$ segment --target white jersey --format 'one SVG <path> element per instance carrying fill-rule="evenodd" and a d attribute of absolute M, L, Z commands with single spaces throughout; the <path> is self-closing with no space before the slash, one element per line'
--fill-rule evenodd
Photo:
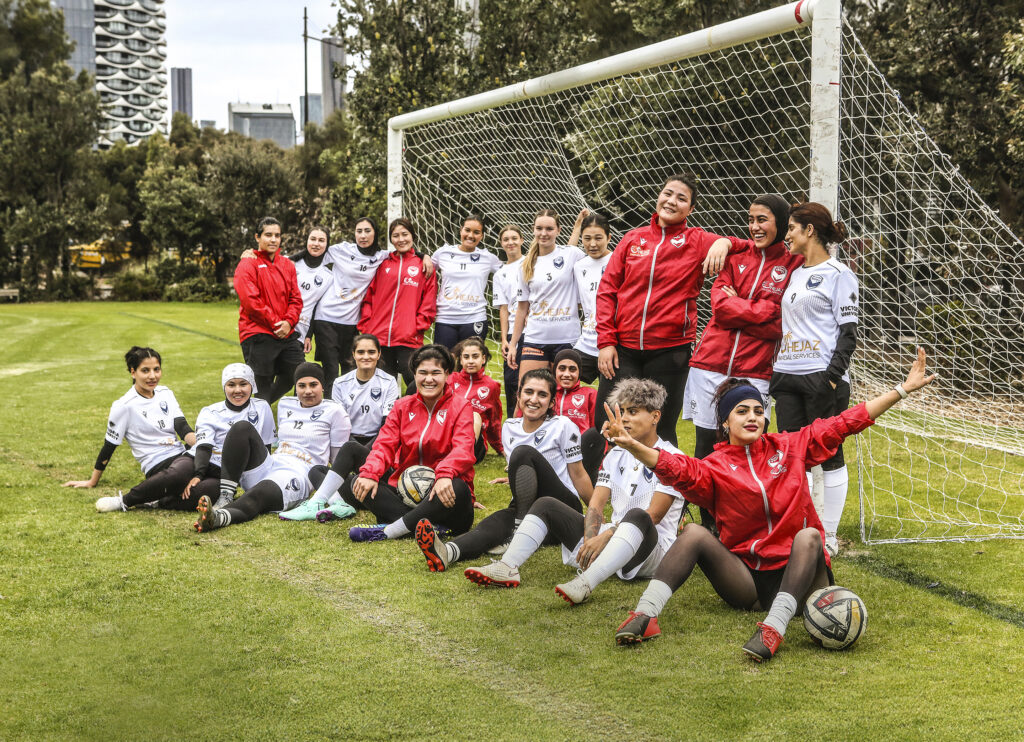
<path fill-rule="evenodd" d="M 333 282 L 331 270 L 324 261 L 318 266 L 313 268 L 306 264 L 304 260 L 295 261 L 297 280 L 303 304 L 300 316 L 295 328 L 299 335 L 299 340 L 304 341 L 309 332 L 310 325 L 317 305 L 321 298 L 330 288 Z"/>
<path fill-rule="evenodd" d="M 573 344 L 580 338 L 579 299 L 573 270 L 576 263 L 586 255 L 577 247 L 557 246 L 549 255 L 538 255 L 531 280 L 526 282 L 520 269 L 518 277 L 518 301 L 530 301 L 530 313 L 526 319 L 523 337 L 526 344 Z"/>
<path fill-rule="evenodd" d="M 666 552 L 675 540 L 685 504 L 682 493 L 660 482 L 652 470 L 646 467 L 631 454 L 620 447 L 615 447 L 605 456 L 599 471 L 596 487 L 608 487 L 611 492 L 610 501 L 612 508 L 611 523 L 617 525 L 632 508 L 648 509 L 655 492 L 662 492 L 674 498 L 669 510 L 657 525 L 658 543 Z M 653 446 L 672 454 L 681 454 L 678 449 L 659 438 Z"/>
<path fill-rule="evenodd" d="M 578 427 L 568 417 L 553 416 L 546 419 L 539 428 L 529 433 L 523 429 L 523 418 L 507 418 L 502 427 L 502 442 L 506 458 L 510 459 L 513 451 L 517 446 L 528 445 L 537 450 L 551 465 L 558 478 L 572 491 L 578 495 L 574 484 L 568 473 L 567 463 L 582 461 L 580 432 Z"/>
<path fill-rule="evenodd" d="M 175 419 L 184 415 L 173 393 L 168 387 L 160 385 L 155 388 L 153 398 L 147 398 L 138 393 L 134 386 L 111 406 L 105 440 L 114 445 L 119 445 L 125 440 L 144 472 L 148 471 L 161 462 L 185 452 L 185 448 L 178 438 L 173 425 Z"/>
<path fill-rule="evenodd" d="M 573 268 L 580 304 L 582 308 L 584 317 L 580 339 L 574 346 L 577 351 L 590 356 L 598 356 L 596 321 L 596 300 L 597 290 L 607 265 L 611 258 L 610 252 L 602 258 L 594 259 L 588 255 L 578 260 Z"/>
<path fill-rule="evenodd" d="M 317 308 L 316 319 L 347 325 L 356 325 L 359 321 L 363 297 L 379 266 L 388 255 L 389 250 L 382 249 L 370 256 L 364 255 L 354 243 L 342 242 L 328 247 L 325 260 L 333 263 L 332 271 L 333 283 L 329 290 L 322 297 Z"/>
<path fill-rule="evenodd" d="M 518 277 L 524 257 L 521 257 L 517 260 L 503 265 L 495 274 L 492 287 L 492 305 L 497 308 L 505 305 L 508 310 L 508 336 L 512 333 L 514 326 L 516 313 L 518 306 Z"/>
<path fill-rule="evenodd" d="M 372 436 L 378 433 L 386 416 L 390 413 L 394 403 L 400 395 L 396 378 L 377 367 L 373 377 L 362 383 L 357 377 L 355 369 L 336 379 L 332 388 L 331 398 L 342 405 L 348 413 L 351 421 L 351 434 L 362 436 Z"/>
<path fill-rule="evenodd" d="M 486 290 L 489 277 L 502 267 L 502 263 L 493 253 L 478 247 L 472 252 L 464 252 L 458 246 L 444 245 L 430 256 L 441 275 L 437 298 L 437 314 L 436 321 L 449 324 L 464 324 L 482 322 L 487 319 L 486 308 Z"/>
<path fill-rule="evenodd" d="M 851 270 L 837 260 L 831 259 L 812 267 L 800 266 L 794 270 L 782 299 L 781 312 L 783 337 L 774 364 L 774 371 L 784 373 L 802 375 L 827 370 L 836 346 L 840 325 L 858 322 L 858 285 L 856 277 Z"/>
<path fill-rule="evenodd" d="M 210 464 L 220 467 L 224 441 L 229 430 L 234 423 L 245 420 L 254 426 L 265 444 L 270 445 L 274 443 L 275 433 L 273 413 L 269 404 L 261 398 L 251 397 L 248 403 L 241 410 L 235 411 L 229 408 L 225 401 L 206 406 L 200 412 L 196 420 L 196 445 L 190 453 L 194 455 L 195 448 L 205 444 L 212 446 Z"/>
<path fill-rule="evenodd" d="M 329 399 L 325 399 L 319 404 L 312 407 L 302 407 L 298 397 L 286 396 L 278 401 L 278 435 L 280 442 L 274 456 L 288 455 L 303 461 L 308 467 L 318 465 L 331 465 L 331 448 L 340 448 L 350 438 L 351 424 L 348 414 L 343 406 Z"/>

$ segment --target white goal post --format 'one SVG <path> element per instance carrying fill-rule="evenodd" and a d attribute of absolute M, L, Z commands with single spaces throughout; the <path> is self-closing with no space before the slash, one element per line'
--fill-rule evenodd
<path fill-rule="evenodd" d="M 851 370 L 854 401 L 885 390 L 903 376 L 918 345 L 926 347 L 940 380 L 887 415 L 856 441 L 861 538 L 872 543 L 1024 537 L 1024 248 L 930 138 L 872 62 L 847 23 L 838 0 L 804 0 L 556 73 L 391 118 L 388 131 L 388 217 L 409 216 L 418 224 L 419 244 L 429 251 L 455 238 L 464 215 L 480 211 L 493 227 L 516 223 L 528 236 L 535 210 L 548 206 L 569 217 L 585 207 L 609 216 L 615 236 L 646 221 L 664 175 L 680 169 L 696 173 L 701 191 L 690 222 L 719 234 L 745 235 L 746 211 L 753 197 L 770 192 L 823 203 L 846 224 L 850 236 L 839 256 L 856 271 L 861 285 L 860 339 Z M 496 250 L 496 229 L 488 230 L 484 246 Z M 703 298 L 700 323 L 710 316 Z"/>

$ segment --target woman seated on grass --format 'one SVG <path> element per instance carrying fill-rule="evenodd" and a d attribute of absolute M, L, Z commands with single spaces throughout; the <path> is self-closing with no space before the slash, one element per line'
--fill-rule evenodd
<path fill-rule="evenodd" d="M 324 397 L 324 371 L 318 364 L 303 362 L 294 372 L 296 396 L 282 397 L 278 404 L 278 430 L 280 445 L 271 456 L 263 439 L 253 424 L 246 420 L 235 423 L 226 434 L 223 449 L 219 507 L 214 507 L 210 497 L 200 497 L 198 506 L 199 518 L 194 525 L 196 531 L 203 532 L 251 520 L 262 513 L 289 510 L 307 498 L 311 489 L 319 481 L 336 452 L 348 441 L 351 427 L 347 412 L 340 404 Z M 235 501 L 234 495 L 240 484 L 245 493 Z"/>
<path fill-rule="evenodd" d="M 811 501 L 805 471 L 831 457 L 844 439 L 869 427 L 875 419 L 909 394 L 929 384 L 935 377 L 925 375 L 925 351 L 920 349 L 906 380 L 890 391 L 830 418 L 820 419 L 795 432 L 765 433 L 764 401 L 759 391 L 745 381 L 731 378 L 721 384 L 715 397 L 720 441 L 706 458 L 698 459 L 644 445 L 630 434 L 620 413 L 609 411 L 609 419 L 603 429 L 606 436 L 653 470 L 660 481 L 685 492 L 687 500 L 707 509 L 714 517 L 720 540 L 698 524 L 687 524 L 659 567 L 636 607 L 616 631 L 618 644 L 637 643 L 660 636 L 657 618 L 674 591 L 685 582 L 698 565 L 716 591 L 731 607 L 769 612 L 742 650 L 759 662 L 770 660 L 781 644 L 788 624 L 814 590 L 833 584 L 830 559 L 824 547 L 824 530 Z"/>
<path fill-rule="evenodd" d="M 344 406 L 348 412 L 352 423 L 352 440 L 366 446 L 372 445 L 386 418 L 400 394 L 396 378 L 380 368 L 381 346 L 376 336 L 369 334 L 359 334 L 353 340 L 352 360 L 356 368 L 334 381 L 331 398 Z"/>
<path fill-rule="evenodd" d="M 503 446 L 507 456 L 512 499 L 509 506 L 488 516 L 475 529 L 446 543 L 440 540 L 430 519 L 420 519 L 416 526 L 416 539 L 431 571 L 444 571 L 456 561 L 477 558 L 489 549 L 492 554 L 502 554 L 515 530 L 541 493 L 562 504 L 566 509 L 578 514 L 582 513 L 581 498 L 585 503 L 591 499 L 592 485 L 581 462 L 580 432 L 570 419 L 552 414 L 556 384 L 552 375 L 547 369 L 533 369 L 520 378 L 518 405 L 524 416 L 505 420 L 502 430 Z"/>
<path fill-rule="evenodd" d="M 97 485 L 113 453 L 122 441 L 127 441 L 146 478 L 127 493 L 98 498 L 95 505 L 98 512 L 113 512 L 148 503 L 159 502 L 165 498 L 179 498 L 194 472 L 193 459 L 185 454 L 186 446 L 195 446 L 196 438 L 171 390 L 159 383 L 162 377 L 162 362 L 160 354 L 153 348 L 134 346 L 125 354 L 126 365 L 133 382 L 132 388 L 112 404 L 104 443 L 98 456 L 90 479 L 68 481 L 62 486 L 80 488 L 92 488 Z"/>
<path fill-rule="evenodd" d="M 573 606 L 586 601 L 597 586 L 613 574 L 625 580 L 651 577 L 675 540 L 684 505 L 683 496 L 679 491 L 657 481 L 652 472 L 623 448 L 615 448 L 604 458 L 585 516 L 552 497 L 542 497 L 535 502 L 517 529 L 507 550 L 501 560 L 484 567 L 465 569 L 467 579 L 484 586 L 517 587 L 520 583 L 519 567 L 552 535 L 561 543 L 564 564 L 580 570 L 578 577 L 555 587 L 555 592 Z M 653 381 L 632 378 L 621 381 L 610 395 L 610 404 L 619 409 L 622 425 L 634 438 L 648 446 L 678 454 L 677 449 L 658 437 L 657 426 L 667 396 L 663 387 Z M 604 521 L 605 506 L 610 502 L 612 509 L 611 522 Z"/>
<path fill-rule="evenodd" d="M 454 366 L 453 356 L 443 345 L 426 345 L 412 353 L 409 365 L 413 373 L 415 392 L 400 398 L 395 404 L 371 449 L 352 442 L 343 447 L 318 491 L 318 497 L 325 497 L 329 507 L 339 503 L 371 511 L 379 525 L 350 528 L 351 540 L 361 542 L 400 538 L 411 533 L 420 519 L 430 518 L 457 534 L 469 530 L 473 521 L 474 412 L 468 401 L 452 393 L 445 383 Z M 408 467 L 426 465 L 434 470 L 436 478 L 431 490 L 415 508 L 408 506 L 397 491 L 398 478 Z"/>

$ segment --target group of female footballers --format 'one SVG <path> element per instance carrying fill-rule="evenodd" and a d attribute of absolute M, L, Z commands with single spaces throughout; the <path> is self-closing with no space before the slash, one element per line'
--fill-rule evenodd
<path fill-rule="evenodd" d="M 648 225 L 629 231 L 612 251 L 607 220 L 581 211 L 568 244 L 560 244 L 561 224 L 553 210 L 538 211 L 528 251 L 519 226 L 506 226 L 498 235 L 506 263 L 481 247 L 485 221 L 474 214 L 463 221 L 457 245 L 443 245 L 428 257 L 418 250 L 415 224 L 401 217 L 388 226 L 389 249 L 380 248 L 375 221 L 357 220 L 354 243 L 331 244 L 327 230 L 315 228 L 294 261 L 303 307 L 295 331 L 307 354 L 315 341 L 317 363 L 302 362 L 294 372 L 294 395 L 279 399 L 276 422 L 249 366 L 231 362 L 222 372 L 223 398 L 201 410 L 192 430 L 170 389 L 160 384 L 163 360 L 153 348 L 133 347 L 125 357 L 134 386 L 112 405 L 106 437 L 90 479 L 67 486 L 95 487 L 117 445 L 127 440 L 146 477 L 126 493 L 96 500 L 101 513 L 143 506 L 198 510 L 195 530 L 206 533 L 276 511 L 282 520 L 330 522 L 368 509 L 378 523 L 349 529 L 352 542 L 413 538 L 434 573 L 488 553 L 501 559 L 463 570 L 476 585 L 516 587 L 525 561 L 544 544 L 560 544 L 564 563 L 579 573 L 554 591 L 572 605 L 584 602 L 610 576 L 651 581 L 615 636 L 621 645 L 659 637 L 658 615 L 697 565 L 728 605 L 767 613 L 742 650 L 758 661 L 770 660 L 810 592 L 832 583 L 831 563 L 848 483 L 841 444 L 911 392 L 930 383 L 921 350 L 906 380 L 874 400 L 849 408 L 849 363 L 857 342 L 857 279 L 828 249 L 846 239 L 843 227 L 818 203 L 789 204 L 777 194 L 758 197 L 748 208 L 749 239 L 717 236 L 687 223 L 698 202 L 697 181 L 687 174 L 667 178 Z M 506 460 L 510 503 L 474 524 L 474 468 L 489 447 Z M 489 376 L 487 289 L 498 312 L 507 418 L 501 413 L 502 384 Z M 416 464 L 432 468 L 435 479 L 429 492 L 415 506 L 398 491 L 401 473 Z M 714 274 L 710 318 L 697 338 L 696 301 L 706 274 Z M 693 457 L 675 448 L 679 415 L 696 427 Z M 824 502 L 811 500 L 809 468 L 824 466 Z M 687 501 L 701 508 L 702 520 L 681 525 Z M 766 432 L 771 408 L 779 433 Z M 435 343 L 424 345 L 424 334 L 433 326 Z"/>

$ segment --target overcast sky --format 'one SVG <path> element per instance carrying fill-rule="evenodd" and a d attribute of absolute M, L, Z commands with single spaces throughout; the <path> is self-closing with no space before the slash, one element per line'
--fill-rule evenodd
<path fill-rule="evenodd" d="M 300 117 L 299 100 L 303 92 L 303 7 L 309 7 L 309 35 L 320 37 L 324 29 L 336 23 L 337 11 L 329 0 L 167 0 L 164 6 L 166 14 L 167 67 L 189 67 L 193 69 L 193 119 L 214 119 L 220 129 L 227 127 L 227 106 L 229 102 L 290 103 L 298 123 Z M 309 41 L 309 88 L 311 95 L 321 91 L 320 51 L 318 42 Z"/>

